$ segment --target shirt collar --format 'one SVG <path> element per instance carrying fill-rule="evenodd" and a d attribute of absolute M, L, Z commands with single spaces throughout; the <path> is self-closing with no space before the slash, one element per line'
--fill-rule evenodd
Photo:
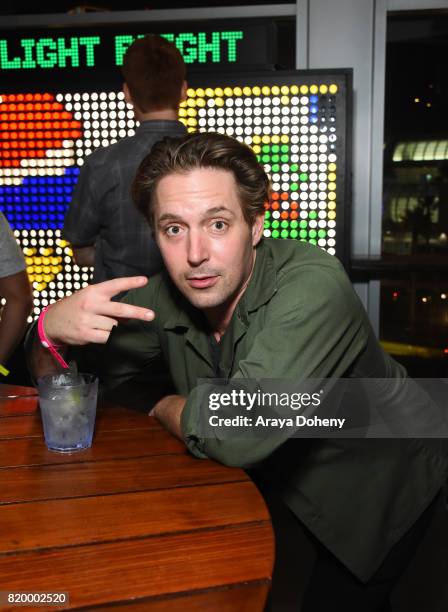
<path fill-rule="evenodd" d="M 140 133 L 145 132 L 149 130 L 154 131 L 178 131 L 180 130 L 186 133 L 186 128 L 180 121 L 176 120 L 147 120 L 140 123 L 136 130 L 136 134 Z"/>
<path fill-rule="evenodd" d="M 243 295 L 239 303 L 240 307 L 244 307 L 248 313 L 253 312 L 257 310 L 271 299 L 277 290 L 277 281 L 275 268 L 272 253 L 266 241 L 263 238 L 256 249 L 257 254 L 253 273 L 246 290 Z"/>

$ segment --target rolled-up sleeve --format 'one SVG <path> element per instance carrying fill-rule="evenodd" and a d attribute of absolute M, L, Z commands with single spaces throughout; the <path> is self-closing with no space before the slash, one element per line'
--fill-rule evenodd
<path fill-rule="evenodd" d="M 341 271 L 335 274 L 333 269 L 328 270 L 324 267 L 310 266 L 296 275 L 289 274 L 279 281 L 278 290 L 267 306 L 263 322 L 249 351 L 239 362 L 237 368 L 229 382 L 229 388 L 234 387 L 253 389 L 254 381 L 266 379 L 274 379 L 297 383 L 311 379 L 336 378 L 344 375 L 366 346 L 369 330 L 367 319 L 362 307 L 345 273 Z M 220 438 L 208 429 L 207 437 L 201 436 L 203 421 L 209 412 L 206 398 L 212 393 L 226 391 L 225 386 L 204 383 L 193 389 L 189 395 L 181 419 L 181 427 L 187 445 L 191 452 L 199 457 L 208 456 L 228 465 L 248 467 L 264 459 L 283 443 L 292 433 L 286 429 L 271 429 L 264 435 Z M 255 417 L 259 407 L 255 406 L 250 413 Z"/>

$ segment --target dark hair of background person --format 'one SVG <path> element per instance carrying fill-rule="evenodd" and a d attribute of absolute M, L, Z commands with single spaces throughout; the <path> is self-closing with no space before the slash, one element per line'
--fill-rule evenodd
<path fill-rule="evenodd" d="M 131 94 L 133 102 L 141 112 L 157 111 L 170 108 L 175 110 L 179 108 L 182 85 L 186 78 L 186 67 L 181 54 L 174 44 L 157 35 L 147 35 L 136 40 L 128 48 L 123 61 L 122 74 Z"/>
<path fill-rule="evenodd" d="M 246 145 L 228 136 L 211 132 L 190 134 L 181 138 L 167 138 L 155 144 L 150 154 L 145 157 L 139 167 L 132 186 L 132 197 L 137 208 L 154 228 L 153 208 L 155 192 L 158 183 L 163 177 L 175 173 L 185 173 L 196 168 L 210 168 L 229 171 L 233 174 L 237 187 L 244 217 L 248 225 L 252 226 L 257 216 L 264 212 L 270 193 L 270 181 L 264 169 L 259 162 L 254 152 Z"/>

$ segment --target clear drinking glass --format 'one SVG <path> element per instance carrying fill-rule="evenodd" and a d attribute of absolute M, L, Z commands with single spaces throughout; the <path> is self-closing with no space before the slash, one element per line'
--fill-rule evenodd
<path fill-rule="evenodd" d="M 49 450 L 60 452 L 73 452 L 88 448 L 92 445 L 92 441 L 95 422 L 98 386 L 98 379 L 92 375 L 82 373 L 74 375 L 67 374 L 48 375 L 38 379 L 39 399 L 40 409 L 44 432 L 45 441 Z"/>

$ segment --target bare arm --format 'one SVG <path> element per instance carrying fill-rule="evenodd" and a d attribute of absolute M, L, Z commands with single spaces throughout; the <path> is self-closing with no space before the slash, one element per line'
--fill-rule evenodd
<path fill-rule="evenodd" d="M 81 267 L 94 267 L 95 247 L 93 244 L 92 246 L 80 247 L 73 247 L 73 258 L 76 264 Z"/>
<path fill-rule="evenodd" d="M 183 441 L 185 440 L 182 435 L 180 422 L 182 413 L 186 400 L 183 396 L 177 395 L 170 395 L 160 399 L 149 414 L 157 419 L 164 427 L 171 434 Z"/>
<path fill-rule="evenodd" d="M 27 319 L 32 307 L 32 292 L 26 271 L 22 271 L 12 275 L 0 278 L 0 295 L 5 298 L 6 302 L 1 315 L 0 324 L 0 363 L 4 363 L 10 356 L 23 337 L 27 323 Z"/>

